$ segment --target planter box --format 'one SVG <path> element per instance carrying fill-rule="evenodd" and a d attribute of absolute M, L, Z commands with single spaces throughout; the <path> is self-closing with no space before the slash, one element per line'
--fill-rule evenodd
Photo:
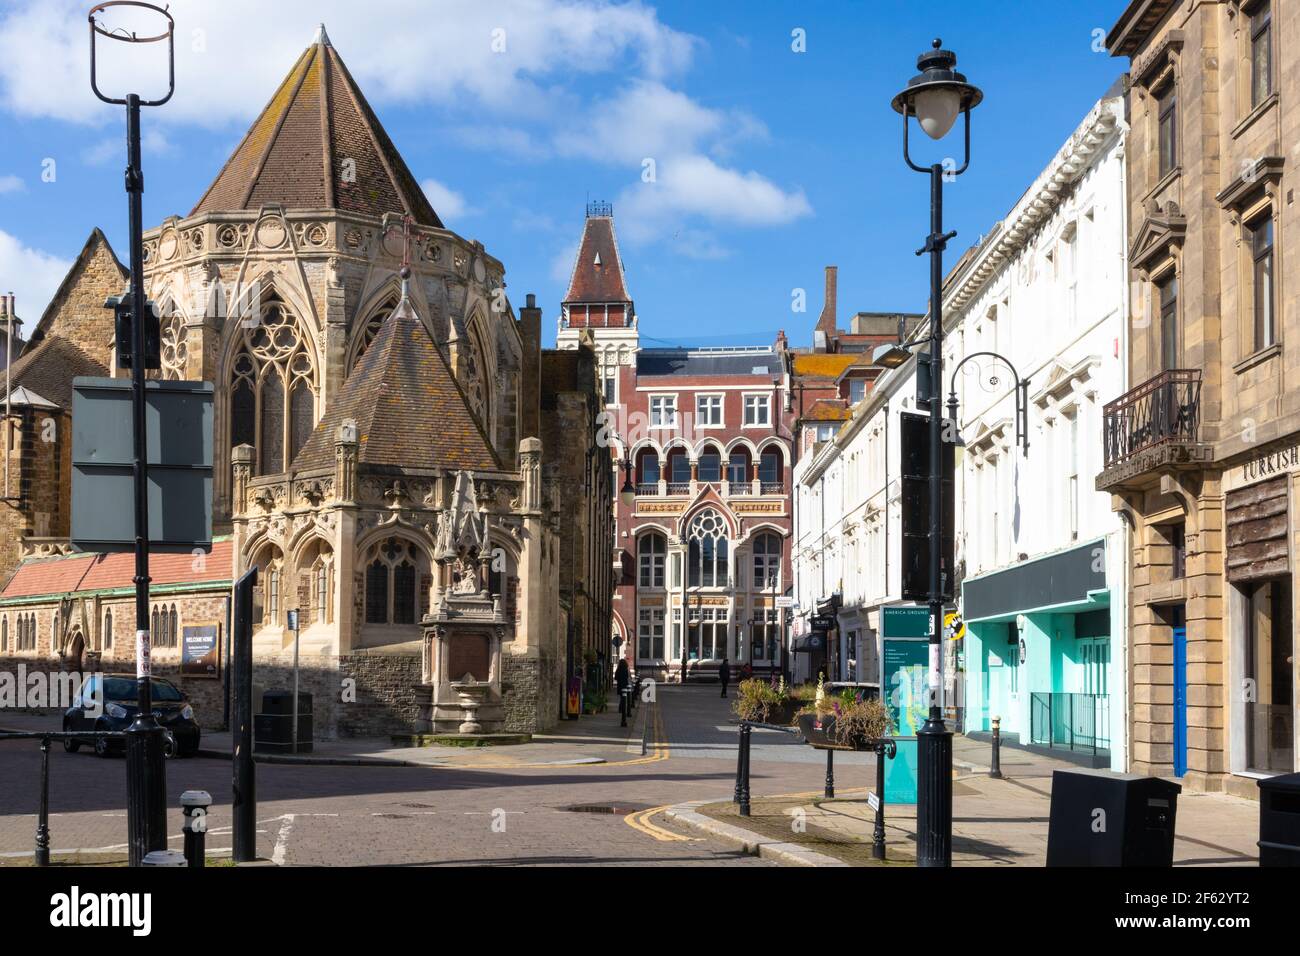
<path fill-rule="evenodd" d="M 832 738 L 835 720 L 834 714 L 819 719 L 816 714 L 800 714 L 797 721 L 800 732 L 807 744 L 819 749 L 826 749 L 852 751 L 876 751 L 879 741 L 872 739 L 861 739 L 849 741 L 840 741 Z"/>

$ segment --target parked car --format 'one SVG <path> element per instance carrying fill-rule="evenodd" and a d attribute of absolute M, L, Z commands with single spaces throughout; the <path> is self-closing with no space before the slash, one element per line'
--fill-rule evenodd
<path fill-rule="evenodd" d="M 133 723 L 138 712 L 136 677 L 127 675 L 91 675 L 86 680 L 70 708 L 64 713 L 63 732 L 124 731 Z M 165 679 L 151 678 L 151 696 L 154 706 L 153 713 L 166 732 L 166 755 L 192 756 L 199 748 L 200 729 L 194 718 L 193 708 L 181 690 Z M 104 756 L 125 750 L 124 740 L 88 736 L 63 739 L 65 750 L 75 753 L 83 743 L 92 746 L 98 755 Z"/>

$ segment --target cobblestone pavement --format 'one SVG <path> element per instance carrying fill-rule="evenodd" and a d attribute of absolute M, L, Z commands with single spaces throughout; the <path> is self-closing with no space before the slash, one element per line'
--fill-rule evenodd
<path fill-rule="evenodd" d="M 770 865 L 723 842 L 701 836 L 649 811 L 686 800 L 730 798 L 734 784 L 736 729 L 716 687 L 658 688 L 659 721 L 653 706 L 641 705 L 630 728 L 620 728 L 617 713 L 585 718 L 527 747 L 544 748 L 519 765 L 504 764 L 503 747 L 474 751 L 477 768 L 431 765 L 427 767 L 257 765 L 259 855 L 282 864 L 358 865 L 363 864 L 647 864 Z M 125 850 L 125 767 L 121 758 L 104 759 L 52 749 L 50 779 L 52 845 L 55 851 Z M 39 793 L 39 748 L 34 741 L 0 742 L 0 862 L 22 860 L 31 853 Z M 225 759 L 195 758 L 168 762 L 169 831 L 180 844 L 179 794 L 186 789 L 206 789 L 214 797 L 208 840 L 209 851 L 229 851 L 231 765 Z M 812 792 L 821 786 L 820 760 L 788 734 L 755 732 L 751 774 L 754 790 L 775 793 Z M 573 752 L 604 757 L 602 764 L 548 764 L 542 757 Z M 652 747 L 644 758 L 640 754 L 641 720 L 652 719 Z M 866 767 L 843 767 L 847 787 L 851 776 L 866 784 Z"/>

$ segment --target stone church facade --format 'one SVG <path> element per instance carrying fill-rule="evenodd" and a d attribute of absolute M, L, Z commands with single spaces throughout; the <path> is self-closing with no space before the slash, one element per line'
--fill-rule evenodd
<path fill-rule="evenodd" d="M 322 30 L 300 58 L 189 216 L 169 218 L 145 234 L 146 286 L 161 319 L 161 377 L 215 382 L 213 527 L 231 563 L 213 587 L 223 588 L 257 567 L 254 644 L 256 684 L 281 685 L 295 646 L 287 612 L 297 609 L 303 680 L 315 692 L 316 726 L 322 735 L 472 730 L 534 731 L 560 719 L 566 670 L 573 670 L 558 603 L 562 535 L 556 465 L 594 448 L 596 429 L 566 429 L 543 448 L 544 355 L 540 347 L 540 311 L 530 303 L 517 318 L 505 293 L 504 266 L 481 245 L 445 228 Z M 23 566 L 0 597 L 0 623 L 30 606 L 91 597 L 65 588 L 66 518 L 42 547 L 26 546 Z M 72 613 L 87 623 L 77 645 L 105 670 L 132 670 L 130 642 L 112 642 L 93 614 Z M 0 655 L 67 661 L 71 637 L 51 631 L 46 641 L 5 640 Z M 78 343 L 88 360 L 72 374 L 115 374 L 111 318 L 96 326 L 103 340 Z M 214 699 L 216 686 L 185 680 L 187 691 Z M 154 659 L 166 671 L 174 656 L 165 648 Z M 181 628 L 190 614 L 183 594 L 178 599 Z M 17 508 L 24 539 L 36 530 Z M 609 522 L 590 522 L 589 533 L 599 534 Z M 594 376 L 588 402 L 601 402 Z"/>

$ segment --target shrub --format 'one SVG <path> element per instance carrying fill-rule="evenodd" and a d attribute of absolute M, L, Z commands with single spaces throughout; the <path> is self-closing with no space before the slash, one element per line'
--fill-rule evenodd
<path fill-rule="evenodd" d="M 742 680 L 738 685 L 737 695 L 732 705 L 733 712 L 742 720 L 760 723 L 766 722 L 773 706 L 781 702 L 781 693 L 768 682 L 757 678 Z"/>

